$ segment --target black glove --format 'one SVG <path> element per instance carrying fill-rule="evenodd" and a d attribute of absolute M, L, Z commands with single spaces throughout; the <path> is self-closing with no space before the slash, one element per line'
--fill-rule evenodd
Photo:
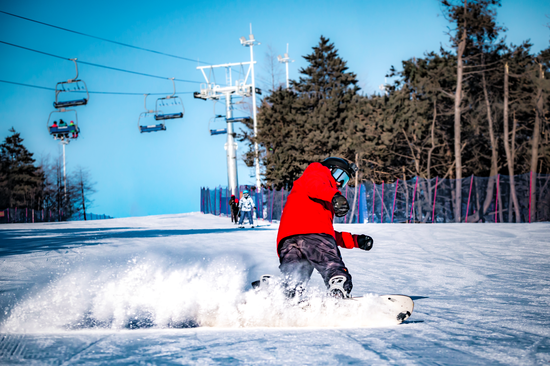
<path fill-rule="evenodd" d="M 332 200 L 332 204 L 334 209 L 335 215 L 338 217 L 342 217 L 346 215 L 349 210 L 349 205 L 347 199 L 339 193 L 336 193 L 333 198 Z"/>
<path fill-rule="evenodd" d="M 357 238 L 358 247 L 363 250 L 368 251 L 371 249 L 372 249 L 373 243 L 373 239 L 369 236 L 365 235 L 361 234 L 363 235 L 358 235 Z"/>

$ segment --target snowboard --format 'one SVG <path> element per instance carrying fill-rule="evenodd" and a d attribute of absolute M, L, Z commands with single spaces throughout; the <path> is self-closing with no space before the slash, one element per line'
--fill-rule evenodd
<path fill-rule="evenodd" d="M 395 318 L 396 323 L 399 324 L 406 320 L 412 315 L 414 308 L 414 303 L 411 297 L 404 295 L 392 294 L 390 295 L 378 295 L 378 302 L 383 302 L 383 307 L 382 312 Z M 263 275 L 260 280 L 255 281 L 251 283 L 252 287 L 256 290 L 266 289 L 277 280 L 274 276 L 268 275 Z M 355 306 L 354 302 L 360 302 L 364 297 L 360 295 L 359 297 L 355 297 L 340 299 L 336 300 L 343 306 Z M 298 302 L 303 306 L 304 302 Z"/>
<path fill-rule="evenodd" d="M 395 294 L 393 295 L 379 295 L 380 300 L 384 302 L 386 308 L 384 312 L 392 314 L 395 318 L 398 324 L 400 324 L 411 316 L 414 309 L 414 303 L 412 299 L 408 296 L 404 295 L 399 295 Z M 352 297 L 350 298 L 343 299 L 340 301 L 358 301 L 363 297 Z"/>

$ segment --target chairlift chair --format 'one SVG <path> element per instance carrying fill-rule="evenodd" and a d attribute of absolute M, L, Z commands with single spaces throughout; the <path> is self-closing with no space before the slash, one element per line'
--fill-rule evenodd
<path fill-rule="evenodd" d="M 226 134 L 227 132 L 227 128 L 223 128 L 223 129 L 210 130 L 210 133 L 213 137 L 213 135 Z"/>
<path fill-rule="evenodd" d="M 165 131 L 166 130 L 166 126 L 165 125 L 161 123 L 162 124 L 144 126 L 140 126 L 140 131 L 141 133 L 148 132 Z"/>
<path fill-rule="evenodd" d="M 228 118 L 227 121 L 229 123 L 236 123 L 240 122 L 244 123 L 245 122 L 249 122 L 251 119 L 251 117 L 234 117 L 232 118 Z"/>
<path fill-rule="evenodd" d="M 50 135 L 54 136 L 54 139 L 63 139 L 61 140 L 70 139 L 75 139 L 78 137 L 72 137 L 73 134 L 80 135 L 80 130 L 78 124 L 78 116 L 76 110 L 70 109 L 61 108 L 58 110 L 52 111 L 48 117 L 47 126 L 48 131 Z M 73 121 L 75 125 L 71 125 L 52 127 L 53 121 L 57 119 L 52 117 L 59 113 L 67 113 L 69 112 L 74 112 L 74 119 L 67 118 L 67 121 Z M 62 119 L 60 115 L 59 120 Z"/>
<path fill-rule="evenodd" d="M 215 122 L 220 119 L 222 119 L 225 123 L 226 117 L 225 115 L 216 115 L 210 119 L 208 124 L 210 133 L 211 136 L 215 135 L 226 134 L 227 132 L 227 128 L 210 129 L 210 126 L 211 122 L 217 123 Z"/>
<path fill-rule="evenodd" d="M 181 98 L 175 95 L 176 93 L 174 78 L 170 78 L 172 81 L 174 90 L 173 94 L 166 97 L 160 98 L 156 100 L 155 114 L 154 118 L 158 121 L 161 120 L 165 120 L 183 118 L 185 112 Z M 160 107 L 165 107 L 165 106 L 171 109 L 177 109 L 178 111 L 174 113 L 163 113 Z M 180 107 L 181 105 L 181 112 L 179 111 Z"/>
<path fill-rule="evenodd" d="M 151 125 L 142 125 L 141 123 L 142 119 L 144 120 L 149 116 L 156 116 L 157 112 L 154 110 L 148 110 L 146 105 L 146 101 L 147 97 L 150 94 L 145 94 L 144 103 L 144 104 L 146 111 L 140 113 L 140 115 L 138 121 L 138 127 L 140 131 L 140 133 L 148 132 L 165 131 L 166 127 L 164 123 L 155 124 Z"/>
<path fill-rule="evenodd" d="M 87 105 L 89 98 L 89 94 L 86 83 L 82 80 L 78 79 L 78 68 L 76 58 L 70 59 L 75 63 L 76 73 L 75 78 L 69 80 L 64 82 L 57 82 L 55 90 L 55 98 L 54 107 L 57 109 L 66 108 L 76 106 Z M 86 92 L 86 97 L 80 99 L 65 101 L 59 101 L 59 95 L 65 92 Z"/>

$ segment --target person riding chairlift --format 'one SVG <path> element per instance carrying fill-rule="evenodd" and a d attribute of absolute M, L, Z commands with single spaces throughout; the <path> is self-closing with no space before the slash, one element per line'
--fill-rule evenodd
<path fill-rule="evenodd" d="M 60 120 L 59 125 L 60 129 L 62 127 L 67 127 L 67 123 L 65 122 L 61 119 Z M 58 136 L 63 139 L 63 137 L 68 138 L 68 133 L 64 133 L 66 134 L 59 134 Z"/>
<path fill-rule="evenodd" d="M 52 128 L 58 128 L 57 121 L 53 121 L 53 123 L 51 127 Z M 54 139 L 55 139 L 57 135 L 54 135 Z"/>
<path fill-rule="evenodd" d="M 76 129 L 75 127 L 72 133 L 72 138 L 76 138 L 78 137 L 78 133 Z M 71 120 L 69 124 L 70 127 L 74 127 L 75 125 L 73 121 Z"/>

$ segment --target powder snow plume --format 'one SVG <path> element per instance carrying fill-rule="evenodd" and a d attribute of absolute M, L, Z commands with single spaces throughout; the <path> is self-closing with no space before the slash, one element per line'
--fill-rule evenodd
<path fill-rule="evenodd" d="M 1 328 L 2 332 L 21 333 L 53 332 L 92 329 L 120 329 L 212 327 L 221 328 L 277 327 L 371 327 L 394 325 L 396 320 L 382 312 L 382 304 L 377 296 L 366 296 L 350 305 L 344 306 L 332 299 L 325 297 L 321 289 L 309 289 L 307 306 L 290 305 L 279 290 L 270 292 L 247 290 L 247 275 L 246 266 L 236 258 L 217 258 L 207 263 L 186 264 L 178 268 L 163 266 L 162 261 L 132 259 L 125 264 L 99 270 L 80 268 L 58 278 L 43 288 L 30 294 L 27 298 L 15 306 Z"/>

